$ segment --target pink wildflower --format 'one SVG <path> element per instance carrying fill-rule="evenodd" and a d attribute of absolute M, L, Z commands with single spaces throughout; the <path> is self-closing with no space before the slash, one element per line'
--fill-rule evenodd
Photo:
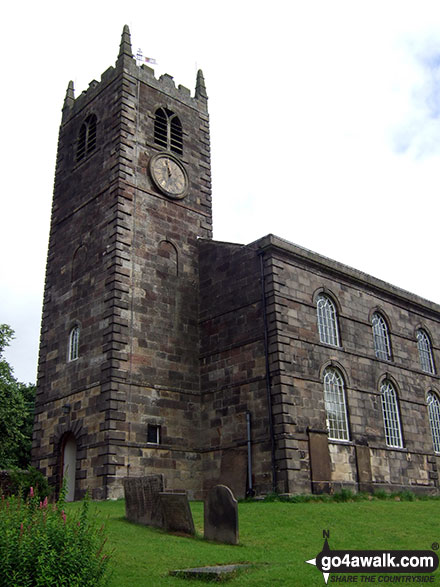
<path fill-rule="evenodd" d="M 32 486 L 30 488 L 30 497 L 33 498 L 34 496 L 34 490 Z"/>
<path fill-rule="evenodd" d="M 46 508 L 48 504 L 48 497 L 46 496 L 43 502 L 43 508 Z"/>
<path fill-rule="evenodd" d="M 61 514 L 64 524 L 66 523 L 66 515 L 63 509 L 61 513 Z"/>

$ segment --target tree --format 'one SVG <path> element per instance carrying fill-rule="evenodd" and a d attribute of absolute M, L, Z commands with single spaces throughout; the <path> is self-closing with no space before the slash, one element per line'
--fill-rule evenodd
<path fill-rule="evenodd" d="M 0 324 L 0 469 L 15 467 L 25 468 L 29 465 L 33 422 L 35 394 L 35 386 L 31 384 L 24 384 L 17 381 L 13 374 L 13 370 L 3 355 L 5 349 L 14 337 L 14 331 L 7 324 Z"/>

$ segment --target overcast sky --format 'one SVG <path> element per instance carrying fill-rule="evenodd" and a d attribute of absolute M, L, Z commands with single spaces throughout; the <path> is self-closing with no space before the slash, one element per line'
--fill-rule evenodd
<path fill-rule="evenodd" d="M 438 256 L 440 161 L 440 1 L 372 0 L 247 1 L 174 0 L 127 3 L 108 1 L 42 2 L 4 2 L 0 11 L 2 26 L 1 68 L 3 84 L 0 99 L 2 149 L 0 319 L 15 329 L 16 338 L 6 355 L 20 381 L 35 381 L 43 288 L 58 130 L 67 82 L 73 79 L 77 96 L 116 61 L 123 24 L 130 25 L 133 49 L 157 60 L 156 75 L 170 73 L 177 83 L 194 90 L 197 68 L 203 68 L 209 97 L 213 179 L 214 239 L 246 243 L 270 233 L 361 270 L 440 304 Z"/>

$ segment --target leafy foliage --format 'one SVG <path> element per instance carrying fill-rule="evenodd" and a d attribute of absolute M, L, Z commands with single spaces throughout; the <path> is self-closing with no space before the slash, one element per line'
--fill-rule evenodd
<path fill-rule="evenodd" d="M 26 470 L 22 470 L 13 468 L 7 471 L 9 478 L 9 482 L 8 493 L 18 496 L 24 497 L 29 494 L 31 486 L 33 488 L 35 496 L 36 496 L 41 500 L 51 495 L 52 490 L 49 486 L 47 479 L 42 473 L 33 467 L 30 467 Z"/>
<path fill-rule="evenodd" d="M 0 469 L 6 469 L 14 466 L 24 468 L 29 465 L 33 423 L 35 392 L 35 386 L 31 384 L 25 384 L 18 382 L 14 376 L 12 368 L 3 356 L 4 350 L 14 337 L 14 332 L 7 324 L 0 324 Z"/>
<path fill-rule="evenodd" d="M 88 499 L 84 500 L 80 511 L 65 513 L 64 491 L 57 504 L 49 504 L 47 498 L 41 502 L 31 489 L 29 497 L 24 501 L 19 497 L 3 498 L 0 505 L 0 558 L 1 564 L 0 587 L 43 586 L 47 587 L 56 586 L 84 587 L 104 585 L 108 582 L 109 566 L 109 556 L 104 550 L 106 539 L 103 535 L 103 527 L 98 529 L 96 522 L 90 520 Z"/>

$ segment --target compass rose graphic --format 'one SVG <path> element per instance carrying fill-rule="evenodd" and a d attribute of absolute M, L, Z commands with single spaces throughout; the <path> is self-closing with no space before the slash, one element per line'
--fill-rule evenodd
<path fill-rule="evenodd" d="M 316 566 L 320 567 L 319 563 L 317 566 L 317 559 L 321 560 L 322 556 L 327 556 L 331 553 L 328 543 L 328 542 L 326 537 L 322 551 L 318 554 L 316 558 L 305 561 L 307 563 Z M 322 571 L 325 584 L 327 584 L 330 573 Z"/>

